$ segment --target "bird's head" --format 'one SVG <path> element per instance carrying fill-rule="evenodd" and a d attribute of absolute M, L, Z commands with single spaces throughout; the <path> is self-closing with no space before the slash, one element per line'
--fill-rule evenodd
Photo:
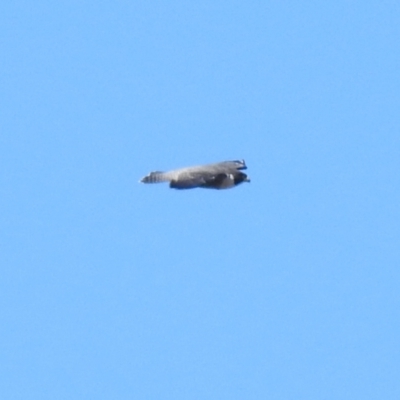
<path fill-rule="evenodd" d="M 237 172 L 234 176 L 234 184 L 236 185 L 240 184 L 244 182 L 250 182 L 250 180 L 245 173 L 241 172 Z"/>

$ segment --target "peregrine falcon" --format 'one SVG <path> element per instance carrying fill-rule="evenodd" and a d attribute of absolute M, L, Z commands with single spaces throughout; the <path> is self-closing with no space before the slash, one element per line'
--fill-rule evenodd
<path fill-rule="evenodd" d="M 227 161 L 204 165 L 188 167 L 165 172 L 157 171 L 152 172 L 139 181 L 143 183 L 150 183 L 169 182 L 170 188 L 179 189 L 205 188 L 218 189 L 225 189 L 234 187 L 243 182 L 250 182 L 246 174 L 240 171 L 247 169 L 247 167 L 244 160 L 237 160 L 233 161 Z"/>

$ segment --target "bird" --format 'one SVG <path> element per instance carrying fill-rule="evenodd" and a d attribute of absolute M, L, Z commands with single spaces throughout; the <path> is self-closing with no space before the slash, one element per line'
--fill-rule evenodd
<path fill-rule="evenodd" d="M 236 160 L 232 161 L 226 161 L 210 164 L 187 167 L 165 172 L 159 171 L 150 172 L 147 176 L 143 177 L 139 182 L 144 183 L 152 183 L 169 182 L 169 187 L 175 189 L 191 189 L 196 188 L 225 189 L 232 188 L 244 182 L 251 182 L 246 174 L 240 171 L 247 169 L 247 167 L 244 160 Z"/>

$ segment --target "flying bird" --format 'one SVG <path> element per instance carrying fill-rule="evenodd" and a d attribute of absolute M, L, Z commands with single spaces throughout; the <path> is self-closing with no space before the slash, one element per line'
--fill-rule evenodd
<path fill-rule="evenodd" d="M 206 188 L 217 189 L 226 189 L 234 187 L 244 182 L 250 182 L 246 174 L 240 171 L 247 169 L 247 167 L 244 160 L 235 160 L 197 166 L 187 167 L 166 172 L 156 171 L 152 172 L 139 181 L 143 183 L 152 183 L 169 182 L 170 188 L 179 189 Z"/>

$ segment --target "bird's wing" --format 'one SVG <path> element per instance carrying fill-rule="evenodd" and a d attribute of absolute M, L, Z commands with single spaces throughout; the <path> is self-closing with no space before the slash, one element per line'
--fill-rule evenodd
<path fill-rule="evenodd" d="M 210 177 L 219 174 L 225 174 L 234 173 L 238 171 L 238 170 L 247 169 L 244 161 L 224 161 L 224 162 L 188 167 L 168 172 L 172 177 L 173 175 L 175 180 L 178 176 L 180 179 L 186 176 L 197 176 L 201 175 L 206 177 Z"/>
<path fill-rule="evenodd" d="M 167 172 L 170 182 L 170 187 L 181 189 L 185 189 L 198 187 L 206 183 L 208 179 L 212 178 L 215 174 L 214 172 L 207 169 L 201 166 L 197 167 L 191 167 L 173 171 Z"/>
<path fill-rule="evenodd" d="M 238 170 L 242 170 L 247 169 L 247 167 L 244 161 L 245 160 L 237 160 L 233 161 L 227 161 L 200 166 L 194 168 L 200 168 L 205 169 L 209 171 L 213 171 L 215 173 L 232 173 Z"/>

